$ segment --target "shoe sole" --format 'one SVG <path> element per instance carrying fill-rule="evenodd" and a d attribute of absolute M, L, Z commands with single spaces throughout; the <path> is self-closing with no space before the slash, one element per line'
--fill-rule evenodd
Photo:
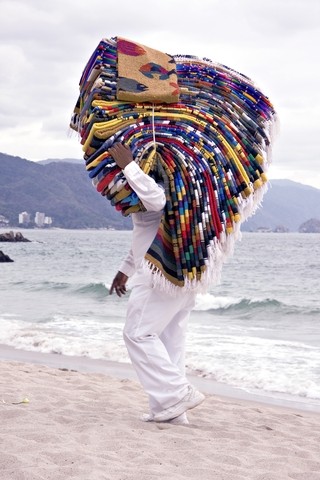
<path fill-rule="evenodd" d="M 193 399 L 193 402 L 189 401 L 181 402 L 181 403 L 174 412 L 169 412 L 165 415 L 160 415 L 162 414 L 156 415 L 154 417 L 154 421 L 158 423 L 159 423 L 174 419 L 188 410 L 190 410 L 196 407 L 202 403 L 205 399 L 205 397 L 202 393 L 198 392 L 197 394 L 197 398 Z"/>
<path fill-rule="evenodd" d="M 189 424 L 189 421 L 186 419 L 180 419 L 179 416 L 177 417 L 175 417 L 165 422 L 175 425 L 185 425 Z M 152 416 L 148 414 L 144 414 L 140 417 L 140 421 L 147 423 L 154 422 L 152 423 L 156 423 L 153 416 Z"/>

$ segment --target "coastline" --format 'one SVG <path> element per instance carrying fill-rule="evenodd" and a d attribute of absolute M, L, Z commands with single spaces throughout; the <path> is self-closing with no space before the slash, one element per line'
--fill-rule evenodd
<path fill-rule="evenodd" d="M 123 380 L 129 380 L 139 383 L 131 364 L 110 361 L 80 356 L 70 356 L 58 354 L 37 352 L 24 350 L 1 344 L 0 345 L 0 362 L 16 362 L 26 364 L 40 365 L 54 369 L 76 371 L 86 374 L 101 374 Z M 187 375 L 191 383 L 204 393 L 228 400 L 234 400 L 246 402 L 250 404 L 259 404 L 293 410 L 318 414 L 320 413 L 320 401 L 282 394 L 271 394 L 258 392 L 249 392 L 243 389 L 226 384 L 220 383 L 212 379 L 194 375 Z"/>

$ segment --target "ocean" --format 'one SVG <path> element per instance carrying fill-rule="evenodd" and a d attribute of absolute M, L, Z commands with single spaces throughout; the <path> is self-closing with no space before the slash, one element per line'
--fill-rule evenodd
<path fill-rule="evenodd" d="M 241 241 L 236 244 L 234 256 L 224 266 L 221 284 L 212 288 L 207 294 L 199 295 L 188 326 L 186 363 L 188 372 L 261 395 L 295 399 L 320 405 L 320 235 L 291 233 L 243 233 Z M 32 243 L 2 243 L 0 247 L 15 263 L 0 263 L 0 344 L 25 350 L 87 357 L 129 363 L 122 337 L 127 299 L 108 294 L 110 285 L 119 265 L 129 248 L 131 237 L 131 231 L 89 230 L 27 230 L 19 229 Z"/>

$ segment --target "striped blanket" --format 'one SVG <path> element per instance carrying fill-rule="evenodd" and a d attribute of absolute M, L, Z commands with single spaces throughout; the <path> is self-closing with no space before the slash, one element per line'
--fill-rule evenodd
<path fill-rule="evenodd" d="M 86 168 L 98 192 L 103 195 L 124 215 L 143 210 L 143 205 L 107 151 L 114 142 L 121 142 L 130 146 L 135 160 L 146 173 L 165 182 L 167 201 L 158 232 L 145 257 L 145 267 L 158 286 L 172 293 L 182 288 L 203 291 L 211 284 L 219 281 L 222 264 L 233 251 L 234 242 L 240 236 L 240 225 L 259 205 L 267 186 L 266 170 L 270 161 L 270 151 L 273 127 L 276 119 L 274 108 L 269 100 L 249 78 L 225 66 L 208 60 L 186 55 L 171 56 L 121 38 L 102 39 L 87 64 L 80 80 L 80 93 L 71 122 L 71 127 L 80 133 Z"/>

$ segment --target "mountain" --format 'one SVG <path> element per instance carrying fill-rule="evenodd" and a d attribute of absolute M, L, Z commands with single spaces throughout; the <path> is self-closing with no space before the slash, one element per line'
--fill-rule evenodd
<path fill-rule="evenodd" d="M 312 218 L 320 219 L 320 189 L 289 180 L 271 180 L 269 189 L 264 197 L 262 207 L 257 210 L 256 214 L 248 219 L 243 225 L 242 231 L 255 231 L 259 228 L 264 228 L 274 230 L 281 225 L 291 231 L 298 231 L 301 224 Z"/>
<path fill-rule="evenodd" d="M 10 226 L 18 226 L 18 214 L 24 211 L 30 213 L 33 219 L 36 211 L 43 212 L 53 218 L 53 226 L 64 228 L 101 228 L 132 229 L 131 219 L 121 216 L 108 201 L 96 192 L 83 165 L 83 160 L 71 159 L 50 159 L 40 162 L 36 162 L 0 153 L 0 215 L 10 220 Z M 264 197 L 262 207 L 242 225 L 242 231 L 256 231 L 260 229 L 298 231 L 301 225 L 311 219 L 320 219 L 320 189 L 288 180 L 272 180 L 268 191 Z"/>
<path fill-rule="evenodd" d="M 53 218 L 53 226 L 63 228 L 105 228 L 132 229 L 131 219 L 121 216 L 108 201 L 96 192 L 82 164 L 66 162 L 51 162 L 47 164 L 41 164 L 21 158 L 0 153 L 0 214 L 8 219 L 11 226 L 18 226 L 18 214 L 25 211 L 31 214 L 32 220 L 37 211 L 42 212 Z"/>
<path fill-rule="evenodd" d="M 299 228 L 299 232 L 304 233 L 320 233 L 320 220 L 314 219 L 310 219 L 302 224 Z"/>

